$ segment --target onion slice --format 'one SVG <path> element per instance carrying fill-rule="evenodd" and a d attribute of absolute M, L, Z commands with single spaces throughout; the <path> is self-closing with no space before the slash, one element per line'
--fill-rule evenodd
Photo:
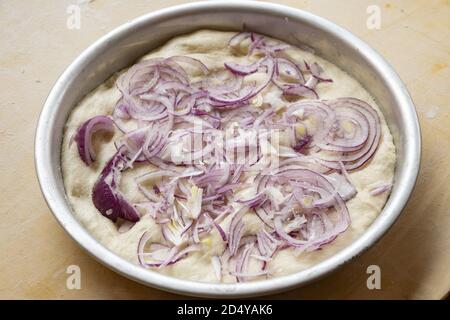
<path fill-rule="evenodd" d="M 82 124 L 77 131 L 75 138 L 77 145 L 79 155 L 82 161 L 89 167 L 96 159 L 96 154 L 92 142 L 93 136 L 96 132 L 100 131 L 113 132 L 114 128 L 113 122 L 110 117 L 101 115 L 99 116 L 95 116 Z"/>
<path fill-rule="evenodd" d="M 126 160 L 123 153 L 123 149 L 120 149 L 108 162 L 102 171 L 99 178 L 93 187 L 92 198 L 94 206 L 100 211 L 102 215 L 114 222 L 119 218 L 132 222 L 136 222 L 140 220 L 138 211 L 128 202 L 118 188 L 122 169 Z"/>

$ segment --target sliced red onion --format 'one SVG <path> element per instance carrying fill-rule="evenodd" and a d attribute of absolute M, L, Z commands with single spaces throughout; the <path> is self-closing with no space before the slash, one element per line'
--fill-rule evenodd
<path fill-rule="evenodd" d="M 252 254 L 251 257 L 261 261 L 268 262 L 273 260 L 273 258 L 269 257 L 267 257 L 259 255 Z"/>
<path fill-rule="evenodd" d="M 192 252 L 198 251 L 202 248 L 198 245 L 190 245 L 181 250 L 177 247 L 171 247 L 158 243 L 150 243 L 150 252 L 145 252 L 145 248 L 147 244 L 151 237 L 151 232 L 145 232 L 141 237 L 138 243 L 137 252 L 138 260 L 141 266 L 146 268 L 157 267 L 161 268 L 162 267 L 173 264 L 177 262 Z M 151 258 L 152 260 L 150 263 L 147 258 Z"/>
<path fill-rule="evenodd" d="M 171 222 L 167 223 L 162 226 L 162 233 L 166 241 L 176 246 L 179 246 L 183 244 L 188 240 L 186 232 L 193 224 L 192 220 L 188 224 L 184 224 L 184 222 L 180 219 L 172 219 Z"/>
<path fill-rule="evenodd" d="M 217 230 L 226 247 L 222 257 L 214 256 L 211 260 L 216 277 L 220 282 L 225 272 L 235 276 L 238 282 L 257 277 L 270 275 L 267 266 L 277 252 L 289 247 L 304 251 L 316 250 L 335 239 L 349 227 L 350 219 L 345 202 L 355 196 L 356 190 L 347 171 L 357 169 L 369 161 L 378 147 L 381 137 L 380 120 L 376 111 L 365 102 L 352 98 L 343 98 L 325 101 L 320 100 L 315 88 L 323 82 L 332 82 L 317 62 L 298 62 L 278 53 L 288 48 L 287 44 L 250 32 L 242 32 L 230 39 L 229 47 L 239 47 L 243 41 L 249 42 L 247 56 L 258 57 L 258 61 L 246 65 L 224 61 L 224 70 L 210 70 L 202 61 L 186 56 L 150 59 L 139 62 L 121 75 L 116 84 L 122 95 L 116 104 L 112 118 L 124 135 L 114 143 L 118 151 L 105 167 L 93 189 L 92 201 L 101 214 L 114 221 L 118 221 L 119 232 L 127 232 L 139 219 L 140 213 L 120 192 L 119 185 L 122 172 L 146 162 L 153 166 L 152 171 L 135 179 L 146 200 L 135 205 L 148 214 L 162 230 L 163 243 L 149 243 L 152 234 L 146 231 L 138 243 L 138 259 L 141 266 L 161 268 L 177 262 L 195 251 L 201 250 L 202 241 L 213 229 Z M 87 121 L 78 130 L 76 138 L 81 159 L 89 166 L 95 159 L 95 153 L 92 149 L 92 135 L 98 130 L 113 131 L 113 120 L 105 116 L 98 116 Z M 291 144 L 280 147 L 280 165 L 275 169 L 259 154 L 262 149 L 258 142 L 268 140 L 270 130 L 287 131 Z M 256 109 L 251 100 L 271 84 L 277 86 L 283 95 L 308 98 L 302 101 L 281 106 L 287 111 L 280 115 L 279 106 L 267 99 Z M 266 224 L 254 235 L 244 235 L 247 230 L 243 217 L 250 209 Z M 256 189 L 255 195 L 248 199 L 236 199 L 235 190 L 248 186 L 246 179 L 253 170 L 257 172 L 254 182 Z M 233 136 L 223 143 L 215 139 L 214 134 L 230 129 L 237 123 Z M 373 196 L 389 191 L 391 186 L 381 185 L 369 191 Z M 248 267 L 252 258 L 262 265 L 260 270 L 250 271 Z M 250 81 L 248 75 L 257 74 L 264 77 L 258 83 Z M 243 133 L 251 129 L 258 130 L 258 135 L 249 138 Z M 231 214 L 230 224 L 224 229 L 220 224 Z M 191 73 L 204 76 L 200 81 L 193 82 Z M 256 153 L 249 161 L 233 163 L 247 157 L 249 153 Z M 181 153 L 175 157 L 171 157 L 172 150 L 181 147 Z M 203 139 L 200 147 L 191 142 L 199 136 Z M 230 201 L 241 203 L 242 208 L 236 208 Z M 222 151 L 215 148 L 216 144 L 224 147 Z"/>
<path fill-rule="evenodd" d="M 219 224 L 207 214 L 205 214 L 205 215 L 210 222 L 210 223 L 214 225 L 214 226 L 217 230 L 219 233 L 221 237 L 224 242 L 227 242 L 227 236 L 225 232 Z"/>
<path fill-rule="evenodd" d="M 184 63 L 189 64 L 199 69 L 205 75 L 209 73 L 209 69 L 208 68 L 204 63 L 197 59 L 191 57 L 183 56 L 173 56 L 169 58 L 164 61 L 169 62 Z"/>
<path fill-rule="evenodd" d="M 339 169 L 339 163 L 342 162 L 346 170 L 354 170 L 365 164 L 370 160 L 377 149 L 381 138 L 381 129 L 380 120 L 377 112 L 368 104 L 358 99 L 352 98 L 340 98 L 326 103 L 335 109 L 350 109 L 359 112 L 365 117 L 369 125 L 368 136 L 364 144 L 357 150 L 349 152 L 344 149 L 342 152 L 328 153 L 319 153 L 314 156 L 319 159 L 320 159 L 322 164 L 333 169 Z"/>
<path fill-rule="evenodd" d="M 236 212 L 231 220 L 228 231 L 228 238 L 229 236 L 228 244 L 228 248 L 231 254 L 231 255 L 235 255 L 239 247 L 239 244 L 241 239 L 243 235 L 243 230 L 244 226 L 242 222 L 243 217 L 247 211 L 248 210 L 244 206 L 244 208 L 239 210 Z"/>
<path fill-rule="evenodd" d="M 132 222 L 136 222 L 140 219 L 137 210 L 127 201 L 118 188 L 121 174 L 121 167 L 123 167 L 125 161 L 124 159 L 123 150 L 121 149 L 110 160 L 102 171 L 99 178 L 93 187 L 92 198 L 94 206 L 107 218 L 115 222 L 119 218 Z"/>
<path fill-rule="evenodd" d="M 263 229 L 257 232 L 257 245 L 263 261 L 269 261 L 281 243 L 281 241 L 279 241 L 272 237 L 266 230 Z"/>
<path fill-rule="evenodd" d="M 251 253 L 254 247 L 254 243 L 249 243 L 243 246 L 243 248 L 238 256 L 236 262 L 235 273 L 238 282 L 242 282 L 246 279 L 242 275 L 248 274 L 247 271 L 248 266 Z"/>
<path fill-rule="evenodd" d="M 313 99 L 319 99 L 319 96 L 315 90 L 307 85 L 299 84 L 294 84 L 292 85 L 287 85 L 283 90 L 283 94 L 290 96 L 299 96 L 308 98 Z"/>
<path fill-rule="evenodd" d="M 113 132 L 114 128 L 113 122 L 110 117 L 106 116 L 95 116 L 88 120 L 81 125 L 77 131 L 75 138 L 77 145 L 79 155 L 82 160 L 86 165 L 90 166 L 96 159 L 96 154 L 92 144 L 93 135 L 99 131 Z"/>
<path fill-rule="evenodd" d="M 252 41 L 249 47 L 247 55 L 249 56 L 257 49 L 259 49 L 264 48 L 265 44 L 264 41 L 264 37 L 256 34 L 254 33 L 251 34 L 251 39 Z"/>
<path fill-rule="evenodd" d="M 284 78 L 289 78 L 297 83 L 304 84 L 305 80 L 304 76 L 300 68 L 292 61 L 286 58 L 277 58 L 275 62 L 276 64 L 276 69 L 275 76 L 272 80 L 281 88 L 286 85 L 292 84 L 293 83 L 284 81 Z"/>
<path fill-rule="evenodd" d="M 140 265 L 144 267 L 159 267 L 162 263 L 167 257 L 170 253 L 170 247 L 160 244 L 155 243 L 150 246 L 150 249 L 154 249 L 151 252 L 147 253 L 144 252 L 146 246 L 151 237 L 151 232 L 144 232 L 140 239 L 138 243 L 137 251 L 137 255 L 138 259 Z M 152 258 L 152 262 L 148 262 L 145 256 L 149 256 Z"/>
<path fill-rule="evenodd" d="M 370 190 L 370 194 L 373 196 L 377 196 L 382 194 L 386 192 L 391 190 L 392 186 L 393 186 L 392 183 L 385 183 L 380 185 L 379 185 L 375 187 Z"/>
<path fill-rule="evenodd" d="M 265 193 L 261 193 L 250 199 L 242 200 L 238 199 L 237 202 L 241 203 L 247 206 L 252 209 L 262 205 L 267 199 L 267 195 Z"/>
<path fill-rule="evenodd" d="M 251 37 L 251 34 L 248 32 L 241 32 L 232 37 L 229 42 L 228 45 L 232 47 L 235 47 L 241 44 L 242 41 Z"/>
<path fill-rule="evenodd" d="M 323 69 L 317 62 L 313 62 L 310 66 L 310 64 L 306 64 L 307 69 L 311 72 L 312 76 L 318 80 L 324 82 L 332 82 L 334 81 L 330 78 L 327 78 L 323 76 Z"/>
<path fill-rule="evenodd" d="M 302 247 L 307 245 L 309 241 L 305 240 L 296 239 L 290 236 L 284 229 L 284 228 L 281 217 L 275 217 L 274 220 L 274 227 L 278 235 L 289 245 L 295 247 Z"/>
<path fill-rule="evenodd" d="M 256 91 L 256 86 L 255 84 L 251 84 L 242 88 L 239 93 L 235 96 L 231 96 L 231 97 L 223 95 L 210 95 L 209 97 L 213 103 L 217 103 L 218 106 L 225 105 L 232 105 L 244 102 L 254 96 L 254 92 Z"/>
<path fill-rule="evenodd" d="M 332 173 L 326 176 L 325 176 L 330 182 L 334 187 L 344 201 L 347 201 L 351 199 L 356 195 L 357 191 L 356 189 L 350 181 L 343 175 L 341 175 L 337 173 Z"/>
<path fill-rule="evenodd" d="M 261 66 L 266 68 L 266 79 L 262 81 L 259 85 L 253 84 L 246 86 L 241 90 L 237 96 L 233 97 L 229 97 L 222 95 L 209 95 L 211 100 L 216 107 L 221 107 L 232 108 L 241 105 L 254 97 L 259 93 L 270 83 L 273 76 L 274 70 L 274 63 L 272 59 L 264 59 L 260 64 Z"/>
<path fill-rule="evenodd" d="M 275 181 L 283 185 L 288 183 L 295 188 L 301 188 L 306 191 L 315 193 L 320 196 L 322 200 L 313 202 L 313 206 L 305 207 L 306 209 L 313 207 L 322 208 L 333 207 L 335 212 L 335 221 L 333 227 L 325 232 L 320 236 L 312 237 L 309 239 L 298 239 L 294 238 L 284 229 L 283 222 L 283 216 L 287 217 L 292 214 L 290 210 L 280 215 L 276 215 L 274 211 L 278 211 L 282 208 L 273 207 L 273 203 L 268 203 L 263 206 L 256 209 L 258 216 L 268 225 L 276 230 L 278 235 L 290 246 L 299 247 L 317 248 L 325 242 L 335 238 L 337 235 L 346 230 L 350 222 L 348 212 L 344 202 L 339 194 L 335 191 L 335 187 L 322 175 L 308 169 L 300 169 L 294 166 L 281 167 L 273 176 L 268 176 L 260 181 L 258 188 L 264 189 Z M 287 197 L 284 204 L 288 209 L 299 205 L 304 207 L 304 204 L 300 201 L 298 205 L 292 202 L 297 197 Z M 294 190 L 294 196 L 296 191 Z"/>
<path fill-rule="evenodd" d="M 213 267 L 217 280 L 220 281 L 222 280 L 222 266 L 220 258 L 218 256 L 215 256 L 211 257 L 211 263 Z"/>
<path fill-rule="evenodd" d="M 225 63 L 224 66 L 233 73 L 238 75 L 245 76 L 257 72 L 261 62 L 257 61 L 249 65 L 241 65 L 233 63 Z"/>

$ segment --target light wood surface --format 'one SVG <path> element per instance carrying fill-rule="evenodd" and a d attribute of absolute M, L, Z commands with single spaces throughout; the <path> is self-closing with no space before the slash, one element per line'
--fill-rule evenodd
<path fill-rule="evenodd" d="M 57 223 L 41 196 L 34 169 L 33 140 L 38 116 L 47 95 L 57 77 L 80 52 L 102 35 L 131 19 L 148 12 L 187 1 L 145 0 L 137 1 L 83 0 L 25 1 L 2 0 L 0 4 L 0 167 L 1 171 L 0 202 L 0 298 L 63 299 L 95 299 L 110 298 L 132 299 L 181 298 L 179 296 L 143 286 L 126 279 L 104 267 L 79 248 Z M 312 298 L 371 299 L 408 298 L 441 299 L 450 291 L 450 200 L 450 120 L 449 116 L 450 52 L 450 1 L 409 0 L 383 1 L 374 0 L 316 1 L 278 1 L 322 16 L 348 29 L 377 49 L 395 68 L 409 88 L 417 108 L 422 128 L 423 144 L 422 168 L 416 189 L 407 207 L 395 225 L 376 246 L 335 273 L 311 285 L 267 298 Z M 81 27 L 78 31 L 66 28 L 67 8 L 72 2 L 81 6 Z M 81 269 L 81 290 L 67 290 L 66 285 L 66 267 L 77 264 Z M 373 264 L 381 266 L 382 290 L 368 290 L 366 268 Z M 369 5 L 378 5 L 381 10 L 381 30 L 369 30 L 366 26 L 367 15 L 366 10 Z"/>

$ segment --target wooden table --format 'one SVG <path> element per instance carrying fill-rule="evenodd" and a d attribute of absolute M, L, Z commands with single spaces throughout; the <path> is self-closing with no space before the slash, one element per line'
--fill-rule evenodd
<path fill-rule="evenodd" d="M 89 1 L 5 1 L 0 2 L 0 138 L 1 200 L 0 249 L 0 298 L 62 299 L 66 298 L 87 299 L 117 298 L 132 299 L 181 298 L 176 295 L 149 288 L 126 279 L 101 265 L 79 248 L 56 222 L 41 195 L 35 174 L 33 142 L 37 119 L 47 94 L 58 76 L 79 53 L 100 36 L 131 19 L 148 12 L 187 1 L 109 1 L 105 0 Z M 399 299 L 439 299 L 446 296 L 450 288 L 450 196 L 450 120 L 449 116 L 450 52 L 450 1 L 409 0 L 383 1 L 372 0 L 318 1 L 287 0 L 279 2 L 313 12 L 347 28 L 378 50 L 393 65 L 407 85 L 415 102 L 422 128 L 423 146 L 422 168 L 416 189 L 410 202 L 398 221 L 379 243 L 363 255 L 328 277 L 306 287 L 270 297 L 274 299 L 284 298 Z M 73 264 L 81 267 L 81 290 L 67 290 L 66 285 L 66 268 Z M 367 267 L 373 264 L 381 266 L 382 290 L 367 290 Z M 66 27 L 67 9 L 72 2 L 78 3 L 81 9 L 81 28 L 72 30 Z M 375 4 L 381 9 L 381 30 L 369 30 L 366 25 L 368 6 Z"/>

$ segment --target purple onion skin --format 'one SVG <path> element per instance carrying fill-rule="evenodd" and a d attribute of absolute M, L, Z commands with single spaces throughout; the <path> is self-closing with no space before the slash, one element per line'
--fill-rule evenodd
<path fill-rule="evenodd" d="M 119 218 L 132 222 L 136 222 L 140 219 L 136 210 L 117 190 L 115 171 L 117 166 L 123 161 L 123 156 L 119 150 L 106 165 L 93 188 L 92 195 L 92 200 L 95 206 L 101 213 L 101 214 L 114 222 Z M 111 181 L 110 184 L 106 181 Z"/>

